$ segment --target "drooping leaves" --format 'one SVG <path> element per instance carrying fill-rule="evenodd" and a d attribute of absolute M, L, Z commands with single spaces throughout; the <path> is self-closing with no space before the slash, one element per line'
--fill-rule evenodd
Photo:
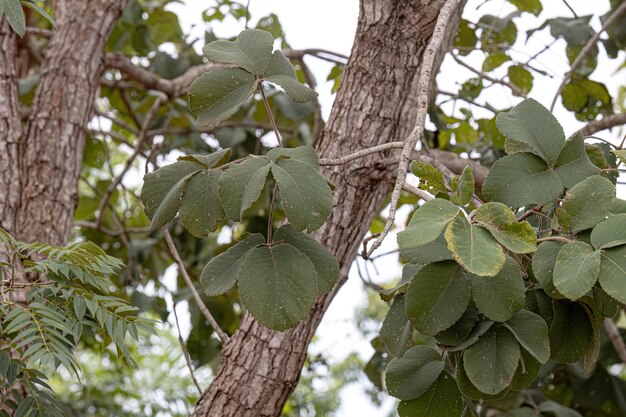
<path fill-rule="evenodd" d="M 465 217 L 457 217 L 446 227 L 445 236 L 448 247 L 453 254 L 455 259 L 471 273 L 481 276 L 493 276 L 497 274 L 504 264 L 505 260 L 504 251 L 487 230 L 469 223 Z"/>
<path fill-rule="evenodd" d="M 501 326 L 493 326 L 472 345 L 463 353 L 463 364 L 468 377 L 472 384 L 482 392 L 493 395 L 505 390 L 511 383 L 520 359 L 520 348 L 515 338 L 508 330 Z"/>
<path fill-rule="evenodd" d="M 405 299 L 407 315 L 413 322 L 417 330 L 426 335 L 434 335 L 452 326 L 464 313 L 470 299 L 470 284 L 463 269 L 455 262 L 447 261 L 426 265 L 419 270 L 409 285 Z"/>
<path fill-rule="evenodd" d="M 412 344 L 413 327 L 407 316 L 405 305 L 404 294 L 398 294 L 394 299 L 392 304 L 383 322 L 380 332 L 380 337 L 390 354 L 397 357 L 402 356 L 406 350 L 410 348 Z"/>
<path fill-rule="evenodd" d="M 180 216 L 181 222 L 187 230 L 197 237 L 205 237 L 211 232 L 215 230 L 224 218 L 224 212 L 218 194 L 218 187 L 219 179 L 223 172 L 219 169 L 213 169 L 208 171 L 201 171 L 191 177 L 187 182 L 180 206 Z"/>
<path fill-rule="evenodd" d="M 20 0 L 3 0 L 0 5 L 4 7 L 3 11 L 11 27 L 20 37 L 24 37 L 25 31 L 26 21 L 24 12 L 21 5 Z M 0 20 L 2 17 L 2 13 L 0 13 Z"/>
<path fill-rule="evenodd" d="M 577 233 L 583 230 L 591 228 L 607 217 L 615 197 L 615 191 L 614 186 L 608 179 L 595 175 L 585 179 L 567 191 L 561 207 L 557 208 L 556 212 L 560 223 L 565 229 L 573 233 Z"/>
<path fill-rule="evenodd" d="M 461 415 L 464 407 L 464 403 L 454 378 L 445 371 L 443 371 L 429 389 L 422 395 L 416 399 L 405 401 L 400 401 L 398 408 L 398 413 L 400 417 L 447 417 Z"/>
<path fill-rule="evenodd" d="M 236 244 L 227 250 L 209 261 L 202 271 L 200 279 L 206 294 L 210 296 L 215 296 L 226 292 L 235 286 L 239 275 L 239 271 L 243 262 L 248 254 L 256 247 L 266 242 L 262 235 L 257 233 L 249 236 Z"/>
<path fill-rule="evenodd" d="M 534 252 L 537 248 L 536 244 L 537 240 L 536 234 L 531 225 L 527 222 L 518 222 L 512 210 L 502 203 L 493 202 L 489 202 L 477 208 L 473 218 L 473 221 L 486 228 L 494 237 L 499 243 L 512 252 L 521 253 L 527 253 Z"/>
<path fill-rule="evenodd" d="M 574 363 L 583 357 L 591 344 L 593 336 L 593 325 L 583 307 L 578 303 L 562 300 L 564 301 L 553 301 L 554 316 L 549 331 L 549 336 L 552 360 L 559 363 Z"/>
<path fill-rule="evenodd" d="M 581 297 L 591 290 L 598 278 L 600 270 L 600 251 L 592 249 L 592 246 L 584 242 L 575 241 L 567 244 L 562 247 L 558 253 L 554 269 L 553 281 L 554 285 L 559 292 L 571 300 L 575 300 Z"/>
<path fill-rule="evenodd" d="M 426 346 L 416 346 L 406 351 L 402 357 L 392 359 L 387 367 L 385 380 L 387 389 L 391 395 L 402 400 L 410 400 L 419 397 L 426 392 L 437 379 L 443 370 L 444 364 L 439 353 L 433 348 Z"/>
<path fill-rule="evenodd" d="M 479 319 L 479 311 L 471 302 L 468 307 L 459 320 L 458 320 L 450 327 L 434 336 L 439 344 L 450 346 L 454 346 L 466 341 Z"/>
<path fill-rule="evenodd" d="M 313 264 L 307 256 L 289 244 L 281 243 L 271 246 L 260 246 L 253 249 L 244 259 L 239 271 L 238 287 L 242 303 L 260 323 L 270 328 L 282 331 L 294 326 L 305 317 L 314 304 L 317 293 L 317 273 Z"/>
<path fill-rule="evenodd" d="M 219 184 L 219 194 L 226 216 L 235 221 L 241 221 L 241 217 L 245 210 L 251 207 L 254 202 L 257 201 L 265 184 L 266 179 L 270 169 L 269 161 L 260 157 L 251 157 L 238 164 L 229 167 L 224 173 L 220 179 Z"/>

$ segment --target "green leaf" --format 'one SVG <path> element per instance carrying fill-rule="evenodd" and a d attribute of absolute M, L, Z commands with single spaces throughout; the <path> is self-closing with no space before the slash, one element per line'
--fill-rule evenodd
<path fill-rule="evenodd" d="M 602 251 L 601 259 L 600 272 L 598 280 L 603 290 L 612 297 L 622 303 L 626 303 L 626 246 L 622 245 L 614 248 Z"/>
<path fill-rule="evenodd" d="M 234 64 L 255 75 L 259 76 L 263 75 L 271 61 L 274 40 L 271 33 L 263 30 L 255 29 L 246 29 L 240 33 L 235 41 L 218 40 L 205 45 L 203 52 L 206 57 L 210 60 L 217 63 Z"/>
<path fill-rule="evenodd" d="M 456 217 L 447 227 L 445 233 L 445 237 L 448 247 L 453 254 L 455 259 L 470 272 L 476 275 L 483 276 L 494 276 L 500 271 L 504 264 L 505 260 L 504 251 L 487 230 L 469 223 L 465 217 Z"/>
<path fill-rule="evenodd" d="M 257 233 L 250 235 L 230 248 L 226 251 L 211 259 L 202 270 L 200 280 L 206 294 L 210 296 L 215 296 L 225 293 L 235 286 L 237 280 L 239 275 L 239 271 L 243 262 L 247 256 L 252 250 L 265 242 L 263 235 Z"/>
<path fill-rule="evenodd" d="M 564 301 L 553 301 L 554 316 L 549 331 L 549 335 L 551 351 L 551 359 L 558 363 L 573 363 L 582 358 L 590 345 L 593 337 L 593 326 L 589 319 L 589 317 L 582 306 L 578 303 L 562 300 Z"/>
<path fill-rule="evenodd" d="M 433 348 L 426 346 L 416 346 L 406 351 L 402 357 L 392 359 L 386 369 L 385 382 L 389 394 L 402 400 L 410 400 L 419 397 L 425 393 L 437 379 L 443 370 L 444 364 L 439 353 Z"/>
<path fill-rule="evenodd" d="M 420 161 L 413 161 L 410 166 L 411 172 L 419 178 L 421 186 L 427 191 L 434 195 L 441 192 L 447 192 L 447 187 L 446 187 L 443 174 L 437 169 L 429 163 Z"/>
<path fill-rule="evenodd" d="M 530 92 L 533 86 L 533 75 L 521 65 L 513 65 L 507 68 L 507 72 L 509 79 L 511 83 L 520 88 L 523 92 L 528 93 Z"/>
<path fill-rule="evenodd" d="M 506 321 L 505 325 L 511 332 L 520 344 L 526 350 L 541 363 L 546 363 L 550 357 L 550 348 L 547 325 L 544 319 L 539 315 L 527 310 L 519 310 L 513 317 Z"/>
<path fill-rule="evenodd" d="M 539 406 L 539 410 L 542 414 L 545 413 L 549 413 L 557 417 L 582 417 L 580 413 L 570 408 L 564 406 L 553 401 L 543 401 Z"/>
<path fill-rule="evenodd" d="M 505 390 L 511 383 L 520 359 L 520 348 L 514 336 L 502 326 L 493 326 L 474 344 L 465 351 L 463 357 L 463 364 L 468 377 L 472 384 L 482 392 L 493 395 Z"/>
<path fill-rule="evenodd" d="M 588 177 L 600 173 L 600 169 L 593 164 L 589 158 L 586 151 L 584 141 L 582 134 L 578 133 L 571 137 L 567 142 L 560 155 L 558 160 L 555 165 L 555 171 L 559 177 L 564 188 L 571 188 Z"/>
<path fill-rule="evenodd" d="M 144 184 L 142 188 L 141 197 L 145 210 L 147 216 L 152 220 L 150 229 L 154 230 L 164 225 L 173 219 L 176 215 L 181 205 L 184 191 L 184 186 L 191 177 L 202 170 L 203 166 L 193 162 L 184 161 L 181 161 L 162 167 L 155 171 L 144 176 Z"/>
<path fill-rule="evenodd" d="M 503 157 L 495 162 L 483 184 L 483 196 L 488 201 L 498 201 L 515 208 L 524 206 L 537 205 L 543 205 L 556 199 L 563 190 L 563 186 L 557 173 L 549 169 L 547 165 L 538 157 L 524 152 Z"/>
<path fill-rule="evenodd" d="M 314 266 L 308 257 L 292 246 L 285 243 L 280 243 L 272 246 L 260 246 L 253 249 L 244 259 L 239 272 L 238 286 L 242 303 L 261 324 L 272 329 L 282 331 L 295 326 L 306 316 L 315 303 L 317 292 L 317 274 Z"/>
<path fill-rule="evenodd" d="M 215 231 L 225 217 L 218 193 L 218 188 L 219 180 L 223 172 L 219 169 L 212 169 L 209 171 L 201 171 L 194 175 L 187 181 L 180 208 L 180 220 L 184 227 L 197 237 L 205 237 L 211 232 Z"/>
<path fill-rule="evenodd" d="M 291 225 L 297 230 L 303 230 L 314 231 L 323 225 L 331 211 L 333 197 L 332 192 L 324 176 L 308 164 L 294 158 L 282 158 L 271 165 L 271 171 L 278 185 L 283 208 Z"/>
<path fill-rule="evenodd" d="M 287 76 L 297 80 L 297 74 L 295 68 L 280 50 L 275 50 L 272 55 L 269 64 L 264 73 L 263 76 L 265 78 L 278 75 Z"/>
<path fill-rule="evenodd" d="M 424 264 L 454 259 L 452 252 L 448 249 L 446 240 L 442 232 L 439 237 L 433 241 L 424 245 L 415 246 L 405 241 L 404 245 L 400 247 L 400 253 L 403 258 L 413 263 Z"/>
<path fill-rule="evenodd" d="M 553 282 L 557 290 L 562 294 L 571 300 L 575 300 L 583 296 L 589 292 L 595 284 L 598 278 L 600 271 L 600 250 L 594 251 L 591 245 L 584 242 L 576 241 L 567 244 L 562 247 L 558 254 L 554 269 Z"/>
<path fill-rule="evenodd" d="M 556 213 L 559 219 L 560 224 L 567 230 L 573 233 L 577 233 L 583 230 L 588 229 L 593 227 L 608 216 L 615 197 L 615 190 L 613 185 L 610 180 L 600 176 L 595 175 L 585 179 L 567 191 L 561 207 L 557 208 Z"/>
<path fill-rule="evenodd" d="M 521 391 L 530 387 L 535 381 L 541 368 L 542 364 L 529 353 L 525 349 L 520 350 L 521 354 L 520 363 L 513 378 L 511 386 L 511 391 Z M 546 329 L 546 345 L 548 345 L 547 338 L 547 326 Z"/>
<path fill-rule="evenodd" d="M 454 346 L 459 344 L 466 340 L 469 336 L 479 319 L 479 312 L 471 302 L 468 307 L 459 320 L 450 327 L 434 336 L 438 343 L 447 346 Z"/>
<path fill-rule="evenodd" d="M 490 401 L 499 400 L 505 397 L 509 394 L 510 390 L 508 387 L 499 393 L 492 395 L 481 392 L 477 387 L 475 387 L 468 377 L 462 362 L 461 360 L 456 369 L 456 380 L 461 393 L 466 397 L 473 400 L 481 400 Z"/>
<path fill-rule="evenodd" d="M 470 284 L 463 269 L 456 262 L 447 261 L 426 265 L 419 270 L 409 285 L 405 299 L 407 315 L 413 322 L 417 330 L 426 335 L 434 335 L 452 326 L 464 313 L 470 300 Z"/>
<path fill-rule="evenodd" d="M 295 159 L 302 162 L 306 163 L 316 170 L 319 170 L 319 159 L 313 147 L 309 146 L 300 146 L 295 148 L 273 148 L 267 153 L 267 157 L 272 161 L 276 162 L 286 157 Z"/>
<path fill-rule="evenodd" d="M 55 20 L 41 7 L 34 2 L 35 1 L 22 1 L 22 4 L 26 7 L 30 8 L 38 13 L 52 25 L 57 30 L 57 26 Z M 2 8 L 0 4 L 0 17 L 2 14 Z"/>
<path fill-rule="evenodd" d="M 489 53 L 483 62 L 482 67 L 482 72 L 490 72 L 499 67 L 504 63 L 512 59 L 502 51 L 494 51 L 496 52 Z"/>
<path fill-rule="evenodd" d="M 487 229 L 499 243 L 509 250 L 516 253 L 530 253 L 537 250 L 537 238 L 534 230 L 528 222 L 518 222 L 512 210 L 504 204 L 496 202 L 489 202 L 477 208 L 472 220 Z"/>
<path fill-rule="evenodd" d="M 439 199 L 433 199 L 423 204 L 413 215 L 406 229 L 397 235 L 398 246 L 402 249 L 408 249 L 424 245 L 433 241 L 439 237 L 446 227 L 458 214 L 459 208 L 447 200 Z"/>
<path fill-rule="evenodd" d="M 554 116 L 543 106 L 533 99 L 526 99 L 509 111 L 498 114 L 496 122 L 501 133 L 507 137 L 507 144 L 511 141 L 516 145 L 521 145 L 522 152 L 530 152 L 542 158 L 550 167 L 554 166 L 565 144 L 565 136 L 562 128 Z"/>
<path fill-rule="evenodd" d="M 334 287 L 339 277 L 339 267 L 336 258 L 323 246 L 316 240 L 305 233 L 295 230 L 291 225 L 287 224 L 280 227 L 274 234 L 274 241 L 279 243 L 283 242 L 292 246 L 308 257 L 315 268 L 317 277 L 317 293 L 320 295 L 330 292 Z"/>
<path fill-rule="evenodd" d="M 413 327 L 408 318 L 405 308 L 404 293 L 396 295 L 390 308 L 383 322 L 380 332 L 380 337 L 388 351 L 392 355 L 398 357 L 403 355 L 405 351 L 412 346 Z"/>
<path fill-rule="evenodd" d="M 221 177 L 219 181 L 219 194 L 226 216 L 232 220 L 237 221 L 241 221 L 244 211 L 252 206 L 253 203 L 257 201 L 265 184 L 266 179 L 270 169 L 270 162 L 263 158 L 254 156 L 238 164 L 233 165 L 228 168 Z"/>
<path fill-rule="evenodd" d="M 443 417 L 460 416 L 464 408 L 464 402 L 453 377 L 444 371 L 439 376 L 433 385 L 421 396 L 415 399 L 407 401 L 400 401 L 398 408 L 398 413 L 400 417 Z"/>
<path fill-rule="evenodd" d="M 512 4 L 518 8 L 521 11 L 532 13 L 533 15 L 538 16 L 543 9 L 542 4 L 540 0 L 507 0 Z"/>
<path fill-rule="evenodd" d="M 305 103 L 314 99 L 318 96 L 318 93 L 306 86 L 302 84 L 296 79 L 289 76 L 281 75 L 275 75 L 264 78 L 263 80 L 276 84 L 282 88 L 292 100 L 298 103 Z"/>
<path fill-rule="evenodd" d="M 189 155 L 183 156 L 178 158 L 179 161 L 188 161 L 195 162 L 201 164 L 206 168 L 212 168 L 220 166 L 226 163 L 230 158 L 232 151 L 229 147 L 228 149 L 219 150 L 209 154 L 204 155 L 196 154 Z"/>
<path fill-rule="evenodd" d="M 10 25 L 15 32 L 21 37 L 23 37 L 25 33 L 25 27 L 26 25 L 24 12 L 19 0 L 4 0 L 4 13 Z"/>
<path fill-rule="evenodd" d="M 605 219 L 607 220 L 602 221 L 595 226 L 591 233 L 591 242 L 595 249 L 606 249 L 626 244 L 626 214 L 618 214 Z"/>
<path fill-rule="evenodd" d="M 626 150 L 621 149 L 619 150 L 612 150 L 611 153 L 612 153 L 618 157 L 621 162 L 621 163 L 626 164 Z"/>
<path fill-rule="evenodd" d="M 451 199 L 454 204 L 464 206 L 469 203 L 474 193 L 474 180 L 473 171 L 470 166 L 466 166 L 463 170 L 461 176 L 455 176 L 450 187 L 452 188 Z"/>
<path fill-rule="evenodd" d="M 553 298 L 564 298 L 554 287 L 553 278 L 554 269 L 559 251 L 562 249 L 563 244 L 555 241 L 545 241 L 540 244 L 532 259 L 532 270 L 535 277 L 542 286 L 545 292 Z"/>
<path fill-rule="evenodd" d="M 507 255 L 506 260 L 504 265 L 498 274 L 492 277 L 481 277 L 470 274 L 470 279 L 472 286 L 472 296 L 478 310 L 488 318 L 495 321 L 504 321 L 509 319 L 524 306 L 525 300 L 525 288 L 520 268 L 514 260 Z"/>
<path fill-rule="evenodd" d="M 197 118 L 198 127 L 209 129 L 214 127 L 234 114 L 246 100 L 250 97 L 257 87 L 257 82 L 253 75 L 239 68 L 218 68 L 205 73 L 194 81 L 189 88 L 189 103 L 191 111 Z"/>

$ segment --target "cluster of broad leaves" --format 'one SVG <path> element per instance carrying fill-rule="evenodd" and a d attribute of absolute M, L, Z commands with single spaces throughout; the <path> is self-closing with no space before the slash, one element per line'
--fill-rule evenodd
<path fill-rule="evenodd" d="M 278 228 L 272 238 L 258 233 L 249 234 L 225 252 L 212 259 L 202 271 L 201 280 L 207 295 L 214 296 L 227 292 L 237 284 L 242 303 L 259 322 L 272 329 L 283 330 L 294 326 L 308 314 L 318 296 L 332 289 L 339 275 L 338 266 L 334 257 L 314 239 L 306 234 L 323 226 L 332 208 L 332 189 L 319 170 L 319 159 L 311 147 L 301 146 L 296 148 L 273 148 L 265 155 L 253 155 L 228 163 L 232 151 L 228 148 L 206 155 L 188 155 L 145 176 L 141 196 L 153 230 L 162 227 L 178 215 L 183 226 L 195 236 L 203 237 L 216 230 L 226 219 L 240 223 L 245 212 L 254 208 L 269 180 L 273 180 L 288 223 Z M 213 127 L 233 114 L 257 89 L 261 80 L 279 84 L 295 102 L 310 101 L 317 94 L 297 81 L 295 69 L 279 50 L 273 52 L 273 38 L 270 32 L 249 29 L 242 32 L 235 41 L 215 41 L 205 46 L 204 53 L 211 61 L 238 66 L 235 68 L 217 68 L 203 75 L 192 84 L 189 91 L 191 110 L 197 114 L 199 126 Z"/>
<path fill-rule="evenodd" d="M 5 284 L 0 300 L 0 396 L 6 400 L 7 406 L 15 410 L 15 415 L 32 416 L 61 416 L 61 412 L 54 402 L 43 369 L 55 369 L 61 365 L 76 376 L 80 376 L 80 368 L 73 351 L 86 334 L 99 337 L 102 347 L 113 346 L 121 358 L 129 365 L 136 366 L 127 346 L 127 336 L 138 342 L 140 331 L 154 332 L 153 321 L 137 316 L 137 308 L 130 306 L 125 300 L 107 295 L 112 285 L 110 278 L 123 266 L 120 261 L 107 255 L 101 248 L 90 242 L 78 242 L 62 247 L 39 244 L 28 244 L 14 240 L 8 233 L 0 228 L 0 259 L 12 259 L 12 263 L 0 262 L 0 278 Z M 9 291 L 23 292 L 28 301 L 28 308 L 6 296 Z M 29 286 L 19 287 L 25 276 L 37 276 L 38 280 Z M 22 384 L 26 389 L 27 396 L 23 397 L 15 388 L 16 384 Z"/>
<path fill-rule="evenodd" d="M 580 362 L 584 372 L 591 372 L 598 359 L 600 344 L 600 327 L 604 319 L 618 314 L 620 304 L 626 303 L 626 202 L 615 197 L 615 183 L 605 177 L 588 155 L 605 154 L 595 146 L 586 147 L 580 134 L 566 140 L 562 128 L 550 112 L 531 98 L 497 117 L 498 128 L 506 138 L 507 155 L 496 162 L 483 184 L 482 195 L 474 198 L 473 176 L 466 172 L 447 184 L 442 174 L 430 165 L 419 162 L 412 163 L 413 173 L 420 178 L 420 186 L 439 197 L 422 204 L 413 214 L 407 227 L 397 238 L 402 258 L 407 262 L 400 285 L 381 294 L 385 300 L 393 300 L 379 335 L 392 359 L 387 366 L 385 380 L 389 393 L 401 400 L 398 410 L 401 416 L 460 416 L 467 407 L 472 414 L 472 400 L 497 400 L 510 398 L 533 384 L 544 364 Z M 526 417 L 553 412 L 560 407 L 575 415 L 579 414 L 552 402 L 544 402 L 538 410 L 520 408 Z"/>
<path fill-rule="evenodd" d="M 0 0 L 0 19 L 2 19 L 4 15 L 12 29 L 20 36 L 24 36 L 26 29 L 26 18 L 23 7 L 26 7 L 33 10 L 49 22 L 52 26 L 56 26 L 54 19 L 41 7 L 34 0 Z"/>

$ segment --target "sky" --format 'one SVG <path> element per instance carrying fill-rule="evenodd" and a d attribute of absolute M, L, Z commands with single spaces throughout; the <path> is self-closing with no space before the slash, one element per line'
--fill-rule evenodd
<path fill-rule="evenodd" d="M 273 12 L 278 15 L 290 44 L 294 49 L 321 48 L 349 55 L 358 19 L 358 0 L 250 0 L 253 27 L 258 18 Z M 368 340 L 364 339 L 354 324 L 355 310 L 366 303 L 366 291 L 353 265 L 350 277 L 333 302 L 317 333 L 317 339 L 310 351 L 314 353 L 324 353 L 333 360 L 339 360 L 356 350 L 365 361 L 373 352 Z M 543 0 L 544 10 L 539 19 L 527 13 L 516 20 L 520 34 L 512 56 L 524 61 L 552 40 L 547 30 L 537 33 L 526 42 L 524 31 L 538 27 L 546 18 L 560 16 L 571 17 L 572 13 L 561 0 Z M 564 52 L 564 41 L 558 41 L 534 63 L 554 77 L 535 76 L 534 88 L 529 95 L 548 107 L 568 67 Z M 380 409 L 376 408 L 363 393 L 362 385 L 356 384 L 346 388 L 342 394 L 342 405 L 337 417 L 359 416 L 372 417 L 387 416 L 394 403 L 391 399 Z M 187 0 L 183 3 L 169 8 L 177 13 L 185 30 L 202 39 L 205 27 L 201 14 L 211 1 Z M 469 0 L 463 17 L 475 23 L 486 12 L 498 16 L 505 16 L 516 9 L 505 0 Z M 457 93 L 461 83 L 474 75 L 447 57 L 437 78 L 440 89 Z M 329 63 L 307 56 L 307 61 L 317 79 L 323 114 L 327 117 L 332 106 L 331 84 L 325 81 L 331 67 Z M 614 74 L 623 58 L 609 62 L 601 48 L 598 69 L 592 78 L 606 82 L 613 97 L 620 84 L 624 84 L 625 72 Z M 479 103 L 487 101 L 498 109 L 513 106 L 522 99 L 512 96 L 506 88 L 496 85 L 479 98 Z M 401 268 L 396 256 L 386 256 L 376 263 L 377 269 L 385 273 L 379 276 L 370 268 L 376 283 L 388 282 L 400 276 Z M 579 16 L 590 14 L 604 14 L 609 8 L 609 0 L 569 0 L 569 3 Z M 583 125 L 563 108 L 558 101 L 555 114 L 564 127 L 566 135 L 573 133 Z M 242 23 L 228 18 L 222 23 L 212 27 L 218 37 L 234 36 L 243 29 Z M 395 232 L 391 232 L 377 253 L 385 253 L 396 248 Z M 474 52 L 462 60 L 479 69 L 484 55 Z M 401 231 L 409 209 L 402 209 L 398 215 L 397 226 Z M 615 142 L 617 138 L 614 133 L 603 132 L 597 136 Z M 502 68 L 495 71 L 496 78 L 502 78 L 505 72 Z M 595 17 L 591 25 L 597 30 L 601 25 Z M 473 113 L 478 116 L 491 116 L 478 110 Z M 361 384 L 368 383 L 364 376 Z M 446 110 L 452 110 L 451 103 Z"/>

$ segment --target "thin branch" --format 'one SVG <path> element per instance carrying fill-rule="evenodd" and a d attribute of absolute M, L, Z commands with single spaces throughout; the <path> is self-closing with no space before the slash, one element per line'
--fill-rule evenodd
<path fill-rule="evenodd" d="M 116 237 L 121 236 L 127 233 L 136 234 L 141 234 L 150 233 L 152 229 L 148 226 L 144 227 L 128 227 L 124 229 L 116 230 L 112 230 L 105 227 L 101 225 L 97 225 L 95 222 L 79 221 L 75 221 L 74 225 L 78 227 L 90 228 L 93 229 L 98 230 L 107 235 L 112 237 Z"/>
<path fill-rule="evenodd" d="M 454 54 L 451 54 L 452 57 L 458 64 L 474 73 L 480 77 L 495 84 L 500 84 L 505 86 L 511 90 L 514 95 L 526 98 L 527 96 L 526 92 L 520 88 L 504 80 L 498 79 L 491 76 L 472 67 L 461 60 Z"/>
<path fill-rule="evenodd" d="M 611 318 L 605 318 L 604 323 L 604 327 L 611 342 L 618 356 L 623 364 L 626 365 L 626 346 L 624 340 L 621 335 L 620 332 L 615 323 Z"/>
<path fill-rule="evenodd" d="M 148 129 L 155 116 L 158 109 L 165 100 L 164 96 L 158 96 L 150 109 L 146 115 L 133 152 L 127 159 L 123 168 L 119 175 L 113 179 L 99 205 L 98 210 L 98 217 L 96 221 L 96 225 L 100 225 L 104 217 L 105 209 L 113 193 L 131 167 L 136 158 L 142 151 L 142 147 L 149 137 L 147 134 Z"/>
<path fill-rule="evenodd" d="M 626 113 L 617 113 L 605 117 L 599 120 L 592 121 L 585 125 L 580 131 L 583 136 L 590 136 L 600 131 L 618 126 L 625 125 L 626 123 Z"/>
<path fill-rule="evenodd" d="M 546 237 L 538 238 L 537 241 L 538 243 L 546 241 L 556 241 L 565 243 L 569 243 L 572 241 L 571 240 L 565 237 L 561 236 L 550 236 Z"/>
<path fill-rule="evenodd" d="M 412 185 L 405 182 L 402 189 L 418 197 L 423 200 L 428 201 L 434 199 L 434 196 L 427 192 L 418 188 L 418 187 Z"/>
<path fill-rule="evenodd" d="M 388 218 L 382 232 L 373 243 L 369 251 L 364 250 L 362 255 L 366 260 L 381 245 L 394 223 L 398 202 L 405 182 L 411 154 L 419 140 L 423 138 L 428 107 L 430 84 L 435 58 L 442 44 L 449 21 L 453 12 L 461 0 L 447 0 L 441 9 L 431 38 L 423 54 L 418 85 L 417 108 L 417 114 L 414 128 L 406 139 L 400 156 L 394 189 L 392 195 Z"/>
<path fill-rule="evenodd" d="M 100 111 L 96 110 L 95 113 L 97 116 L 105 118 L 111 121 L 112 123 L 116 124 L 122 128 L 135 135 L 139 135 L 139 131 L 125 122 L 124 121 Z"/>
<path fill-rule="evenodd" d="M 447 96 L 455 100 L 461 100 L 467 102 L 467 103 L 487 110 L 493 113 L 497 113 L 497 109 L 487 103 L 485 104 L 478 103 L 470 99 L 463 97 L 458 94 L 456 94 L 438 89 L 436 94 L 439 94 Z"/>
<path fill-rule="evenodd" d="M 315 97 L 313 101 L 314 118 L 313 125 L 313 130 L 312 134 L 313 138 L 313 144 L 317 143 L 317 142 L 321 135 L 322 131 L 324 127 L 324 121 L 322 115 L 322 111 L 320 102 L 319 97 Z M 316 83 L 315 78 L 310 69 L 305 63 L 303 58 L 297 58 L 296 60 L 303 71 L 304 77 L 307 83 L 311 89 L 316 90 Z"/>
<path fill-rule="evenodd" d="M 351 161 L 357 159 L 376 153 L 382 152 L 386 150 L 393 149 L 400 149 L 404 147 L 404 142 L 396 141 L 398 142 L 390 142 L 368 148 L 346 155 L 342 157 L 330 159 L 331 158 L 322 158 L 319 162 L 321 166 L 330 166 L 341 165 Z"/>
<path fill-rule="evenodd" d="M 194 370 L 191 362 L 189 353 L 185 345 L 184 341 L 182 337 L 181 330 L 177 313 L 176 309 L 177 305 L 176 300 L 172 296 L 173 304 L 173 310 L 175 319 L 175 323 L 177 328 L 178 334 L 178 340 L 182 350 L 185 361 L 190 372 L 190 375 L 200 395 L 202 395 L 203 392 L 195 376 Z"/>
<path fill-rule="evenodd" d="M 571 7 L 567 0 L 562 0 L 563 2 L 566 6 L 571 12 L 573 14 L 574 18 L 578 18 L 578 16 L 574 9 Z"/>
<path fill-rule="evenodd" d="M 626 2 L 622 2 L 604 22 L 600 30 L 591 37 L 573 62 L 569 71 L 565 75 L 563 80 L 559 86 L 550 106 L 550 111 L 553 111 L 557 100 L 566 85 L 569 81 L 571 77 L 582 62 L 585 57 L 593 48 L 603 32 L 612 24 L 617 21 L 618 17 L 624 12 L 626 11 Z"/>
<path fill-rule="evenodd" d="M 170 252 L 177 264 L 180 272 L 190 291 L 199 309 L 209 324 L 213 329 L 221 342 L 225 345 L 229 340 L 229 338 L 221 328 L 202 300 L 193 283 L 177 250 L 170 233 L 166 227 L 162 227 L 162 231 L 167 245 Z"/>
<path fill-rule="evenodd" d="M 56 32 L 57 31 L 34 27 L 29 26 L 25 28 L 25 33 L 32 35 L 39 36 L 45 38 L 51 38 Z"/>

